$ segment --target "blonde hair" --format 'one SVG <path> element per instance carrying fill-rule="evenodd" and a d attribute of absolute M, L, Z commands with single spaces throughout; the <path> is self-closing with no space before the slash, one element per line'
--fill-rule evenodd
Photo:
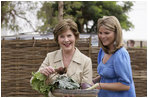
<path fill-rule="evenodd" d="M 79 40 L 79 33 L 77 25 L 73 20 L 69 19 L 64 19 L 58 23 L 55 28 L 53 32 L 54 34 L 54 39 L 56 42 L 57 44 L 58 42 L 58 36 L 62 33 L 68 30 L 69 29 L 72 31 L 77 41 L 78 38 Z"/>
<path fill-rule="evenodd" d="M 114 49 L 113 51 L 112 49 L 112 51 L 107 48 L 109 47 L 104 46 L 100 40 L 99 38 L 99 45 L 101 46 L 105 53 L 111 54 L 118 50 L 119 49 L 123 46 L 122 31 L 122 29 L 118 20 L 115 16 L 105 16 L 102 18 L 98 19 L 97 26 L 97 31 L 99 34 L 99 30 L 101 26 L 105 26 L 105 28 L 109 30 L 114 32 L 115 34 Z"/>

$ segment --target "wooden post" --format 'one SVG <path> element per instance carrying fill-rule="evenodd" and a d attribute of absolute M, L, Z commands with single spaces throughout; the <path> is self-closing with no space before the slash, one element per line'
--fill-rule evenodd
<path fill-rule="evenodd" d="M 92 45 L 91 41 L 92 43 L 92 37 L 90 35 L 89 40 L 89 57 L 91 57 Z"/>
<path fill-rule="evenodd" d="M 140 48 L 142 48 L 142 41 L 140 41 Z"/>

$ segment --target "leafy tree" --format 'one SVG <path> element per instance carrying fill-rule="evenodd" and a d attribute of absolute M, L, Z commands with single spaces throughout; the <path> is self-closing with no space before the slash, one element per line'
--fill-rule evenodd
<path fill-rule="evenodd" d="M 79 31 L 82 33 L 86 32 L 88 33 L 92 32 L 96 32 L 96 26 L 98 18 L 100 18 L 106 15 L 116 16 L 119 20 L 123 29 L 125 30 L 129 30 L 134 27 L 133 25 L 128 19 L 127 13 L 130 11 L 132 6 L 133 6 L 133 2 L 129 1 L 126 1 L 122 2 L 122 5 L 119 5 L 118 2 L 114 1 L 63 1 L 64 5 L 63 6 L 63 14 L 62 11 L 61 9 L 60 13 L 61 11 L 61 16 L 63 15 L 63 18 L 72 18 L 78 25 Z M 37 8 L 36 3 L 28 1 L 1 1 L 1 24 L 2 28 L 5 28 L 10 29 L 14 31 L 17 31 L 22 28 L 19 25 L 17 20 L 18 18 L 26 21 L 34 31 L 37 31 L 41 33 L 46 33 L 50 31 L 54 28 L 58 21 L 59 10 L 58 9 L 58 2 L 56 1 L 49 1 L 39 2 L 42 3 L 42 7 L 40 9 L 37 13 L 37 18 L 43 22 L 43 25 L 36 27 L 39 29 L 35 29 L 31 22 L 32 21 L 25 16 L 28 10 L 29 11 L 34 10 Z M 90 20 L 92 22 L 92 26 L 90 28 L 89 24 Z M 27 7 L 22 8 L 26 3 Z M 86 28 L 83 27 L 85 26 Z"/>
<path fill-rule="evenodd" d="M 37 18 L 41 20 L 42 20 L 43 23 L 44 24 L 38 27 L 38 31 L 43 32 L 41 33 L 46 33 L 51 31 L 57 23 L 58 21 L 58 17 L 57 19 L 58 15 L 58 6 L 56 10 L 55 10 L 51 7 L 54 5 L 52 4 L 56 2 L 50 2 L 45 1 L 45 3 L 44 1 L 41 8 L 37 13 Z"/>
<path fill-rule="evenodd" d="M 133 6 L 133 2 L 129 1 L 126 1 L 122 2 L 122 5 L 119 5 L 117 1 L 64 1 L 64 12 L 63 17 L 66 18 L 72 18 L 78 24 L 79 30 L 82 33 L 84 33 L 84 24 L 86 27 L 86 32 L 88 33 L 92 32 L 96 32 L 96 26 L 98 18 L 102 18 L 104 16 L 116 16 L 119 20 L 123 29 L 127 31 L 127 30 L 134 27 L 133 25 L 128 19 L 127 13 L 130 11 L 132 6 Z M 57 20 L 58 10 L 58 2 L 45 2 L 45 4 L 49 4 L 48 6 L 48 10 L 46 11 L 44 10 L 45 12 L 47 12 L 43 14 L 49 14 L 52 16 L 50 17 L 44 17 L 44 19 L 47 21 L 52 20 L 55 22 L 50 23 L 50 27 L 52 27 L 53 28 L 58 21 L 55 20 Z M 89 29 L 88 22 L 90 22 L 91 20 L 93 24 Z M 43 9 L 39 10 L 40 14 L 43 10 Z M 43 6 L 42 8 L 44 8 L 48 5 L 44 5 Z M 44 27 L 46 26 L 46 22 L 44 22 Z M 42 14 L 39 18 L 43 17 L 44 15 L 42 17 Z M 52 13 L 51 11 L 48 11 L 52 9 Z"/>
<path fill-rule="evenodd" d="M 1 1 L 1 27 L 4 28 L 14 31 L 18 31 L 22 29 L 21 28 L 18 23 L 18 21 L 23 20 L 27 22 L 31 28 L 35 31 L 35 29 L 30 20 L 25 16 L 28 10 L 29 11 L 30 11 L 36 8 L 36 3 L 34 3 L 29 1 L 25 2 L 27 1 L 23 2 L 25 1 Z M 24 6 L 25 4 L 26 6 Z M 27 8 L 25 7 L 27 6 Z"/>

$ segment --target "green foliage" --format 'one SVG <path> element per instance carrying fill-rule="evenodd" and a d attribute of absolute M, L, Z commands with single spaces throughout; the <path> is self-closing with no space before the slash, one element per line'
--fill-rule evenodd
<path fill-rule="evenodd" d="M 123 29 L 127 31 L 134 27 L 132 23 L 128 20 L 129 18 L 127 15 L 127 14 L 131 9 L 132 5 L 133 7 L 133 2 L 131 1 L 127 1 L 119 2 L 123 4 L 118 5 L 120 4 L 116 1 L 63 1 L 64 3 L 63 17 L 66 18 L 70 18 L 74 20 L 78 25 L 78 30 L 79 28 L 80 33 L 88 33 L 95 32 L 96 34 L 96 26 L 98 18 L 102 18 L 104 16 L 116 16 L 119 20 Z M 1 24 L 2 28 L 6 28 L 10 29 L 14 31 L 17 31 L 21 29 L 19 25 L 16 20 L 16 18 L 20 18 L 26 20 L 30 25 L 33 29 L 33 25 L 32 27 L 29 20 L 24 17 L 26 13 L 26 11 L 30 11 L 36 9 L 36 8 L 35 4 L 40 2 L 36 2 L 24 1 L 26 2 L 20 1 L 1 1 Z M 46 1 L 42 2 L 39 3 L 42 3 L 42 7 L 40 9 L 37 13 L 37 18 L 43 22 L 43 25 L 39 26 L 38 26 L 36 31 L 38 31 L 42 33 L 52 32 L 53 29 L 58 22 L 58 2 L 56 1 Z M 93 22 L 92 26 L 88 28 L 88 23 L 89 21 L 93 21 Z M 27 4 L 27 8 L 21 9 L 22 5 L 23 6 Z M 84 25 L 86 25 L 86 28 L 84 28 Z"/>
<path fill-rule="evenodd" d="M 58 77 L 57 78 L 54 82 L 53 84 L 58 84 L 57 88 L 62 89 L 76 89 L 80 88 L 80 85 L 72 80 L 70 77 L 66 77 L 65 75 L 61 75 Z"/>
<path fill-rule="evenodd" d="M 46 2 L 48 1 L 44 2 L 41 8 L 37 13 L 37 18 L 42 20 L 42 21 L 44 24 L 43 25 L 38 27 L 38 31 L 43 32 L 41 33 L 45 33 L 50 32 L 51 28 L 52 30 L 53 28 L 57 23 L 58 22 L 57 17 L 57 12 L 55 11 L 54 13 L 52 6 L 54 2 Z"/>
<path fill-rule="evenodd" d="M 133 6 L 133 2 L 129 1 L 126 1 L 122 2 L 122 5 L 119 5 L 117 1 L 64 1 L 64 13 L 63 17 L 66 18 L 72 18 L 78 25 L 79 31 L 82 33 L 84 33 L 84 25 L 86 25 L 87 26 L 89 21 L 93 21 L 94 24 L 93 24 L 91 28 L 85 28 L 87 29 L 87 33 L 94 32 L 96 32 L 96 26 L 98 18 L 102 18 L 104 16 L 116 16 L 119 20 L 123 29 L 125 30 L 129 30 L 134 27 L 132 23 L 128 20 L 127 12 L 129 12 L 130 11 L 132 6 Z M 57 19 L 58 7 L 58 3 L 56 2 L 52 3 L 50 2 L 49 1 L 50 5 L 52 4 L 53 5 L 49 7 L 51 8 L 49 9 L 53 9 L 52 17 L 55 17 L 55 21 Z M 51 23 L 51 25 L 55 26 L 55 24 Z M 56 23 L 57 23 L 57 21 L 53 22 Z M 47 17 L 46 19 L 48 20 Z M 49 12 L 48 14 L 50 14 Z"/>
<path fill-rule="evenodd" d="M 34 29 L 30 21 L 25 16 L 27 12 L 27 11 L 31 11 L 30 12 L 36 8 L 36 3 L 34 3 L 30 1 L 24 1 L 26 2 L 22 1 L 1 1 L 1 27 L 7 29 L 14 31 L 18 31 L 22 29 L 20 26 L 20 24 L 18 24 L 18 21 L 23 20 L 25 20 L 30 26 L 31 27 Z"/>
<path fill-rule="evenodd" d="M 57 88 L 62 89 L 76 89 L 80 88 L 80 85 L 72 80 L 71 78 L 63 75 L 61 75 L 58 77 L 57 78 L 53 83 L 48 85 L 48 84 L 45 83 L 45 82 L 47 78 L 47 77 L 39 72 L 35 72 L 37 73 L 32 73 L 33 77 L 32 82 L 31 80 L 31 85 L 33 89 L 39 92 L 45 96 L 48 96 L 49 91 L 52 91 Z"/>
<path fill-rule="evenodd" d="M 41 93 L 45 96 L 48 96 L 48 92 L 53 88 L 55 87 L 48 85 L 47 86 L 45 82 L 46 80 L 46 76 L 45 76 L 39 72 L 35 72 L 37 73 L 32 73 L 33 77 L 32 82 L 31 80 L 31 85 L 33 89 Z"/>
<path fill-rule="evenodd" d="M 15 24 L 16 20 L 15 22 L 15 16 L 13 12 L 14 12 L 14 9 L 15 5 L 10 1 L 1 1 L 1 27 L 4 28 L 5 27 L 14 31 L 18 31 L 19 27 L 19 26 Z M 13 19 L 10 18 L 11 16 L 12 18 Z M 8 24 L 9 23 L 11 24 Z"/>

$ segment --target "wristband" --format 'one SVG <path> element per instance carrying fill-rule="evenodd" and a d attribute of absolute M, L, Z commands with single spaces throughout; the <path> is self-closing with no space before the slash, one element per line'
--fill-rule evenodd
<path fill-rule="evenodd" d="M 99 84 L 100 89 L 102 89 L 100 83 Z"/>

